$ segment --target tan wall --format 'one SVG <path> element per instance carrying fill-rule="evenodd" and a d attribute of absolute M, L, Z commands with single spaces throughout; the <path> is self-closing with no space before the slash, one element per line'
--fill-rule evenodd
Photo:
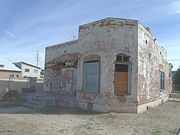
<path fill-rule="evenodd" d="M 13 74 L 14 78 L 21 78 L 22 76 L 21 72 L 11 71 L 7 71 L 1 70 L 0 73 L 0 79 L 9 79 L 10 75 L 12 76 Z"/>

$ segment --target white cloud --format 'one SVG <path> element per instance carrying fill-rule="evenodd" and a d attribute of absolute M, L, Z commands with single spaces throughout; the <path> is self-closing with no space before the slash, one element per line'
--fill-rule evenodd
<path fill-rule="evenodd" d="M 172 2 L 170 5 L 170 8 L 172 12 L 172 13 L 179 14 L 180 14 L 180 1 L 174 1 L 176 2 Z"/>
<path fill-rule="evenodd" d="M 16 35 L 14 33 L 7 31 L 5 31 L 6 34 L 12 38 L 16 38 Z"/>

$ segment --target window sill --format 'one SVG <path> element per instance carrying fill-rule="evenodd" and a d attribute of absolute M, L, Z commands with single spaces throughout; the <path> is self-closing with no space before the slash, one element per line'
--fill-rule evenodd
<path fill-rule="evenodd" d="M 82 90 L 78 92 L 84 93 L 91 94 L 99 94 L 98 90 L 97 92 L 86 91 Z"/>

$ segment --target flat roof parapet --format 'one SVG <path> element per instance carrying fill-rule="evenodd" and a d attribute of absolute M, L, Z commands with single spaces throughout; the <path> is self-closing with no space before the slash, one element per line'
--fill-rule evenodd
<path fill-rule="evenodd" d="M 74 40 L 70 41 L 58 44 L 48 46 L 47 48 L 46 46 L 46 50 L 49 49 L 63 48 L 68 45 L 71 45 L 79 41 L 77 40 Z"/>

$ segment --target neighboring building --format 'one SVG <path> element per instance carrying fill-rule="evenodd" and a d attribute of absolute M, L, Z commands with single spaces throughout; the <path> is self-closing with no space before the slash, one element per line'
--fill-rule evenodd
<path fill-rule="evenodd" d="M 176 71 L 172 71 L 172 77 L 174 77 L 175 76 L 177 71 L 180 70 L 180 65 L 179 68 L 178 67 Z"/>
<path fill-rule="evenodd" d="M 76 107 L 81 109 L 100 112 L 108 112 L 112 111 L 119 112 L 128 112 L 139 113 L 144 111 L 151 107 L 156 106 L 168 100 L 169 95 L 172 90 L 172 83 L 171 74 L 172 65 L 167 62 L 167 54 L 165 49 L 158 44 L 148 28 L 145 28 L 139 21 L 115 18 L 108 18 L 86 24 L 79 27 L 79 35 L 78 40 L 52 46 L 46 48 L 45 69 L 44 91 L 56 91 L 67 96 L 68 94 L 76 97 Z"/>
<path fill-rule="evenodd" d="M 0 79 L 4 79 L 15 78 L 21 78 L 22 77 L 21 70 L 20 70 L 13 64 L 5 60 L 2 60 L 1 58 L 0 63 Z"/>
<path fill-rule="evenodd" d="M 35 77 L 36 78 L 40 78 L 41 77 L 40 73 L 41 75 L 41 68 L 37 66 L 24 62 L 17 62 L 13 64 L 17 65 L 15 66 L 18 67 L 22 72 L 22 77 L 26 78 L 30 78 Z"/>
<path fill-rule="evenodd" d="M 172 71 L 172 77 L 174 77 L 175 76 L 177 71 Z"/>

